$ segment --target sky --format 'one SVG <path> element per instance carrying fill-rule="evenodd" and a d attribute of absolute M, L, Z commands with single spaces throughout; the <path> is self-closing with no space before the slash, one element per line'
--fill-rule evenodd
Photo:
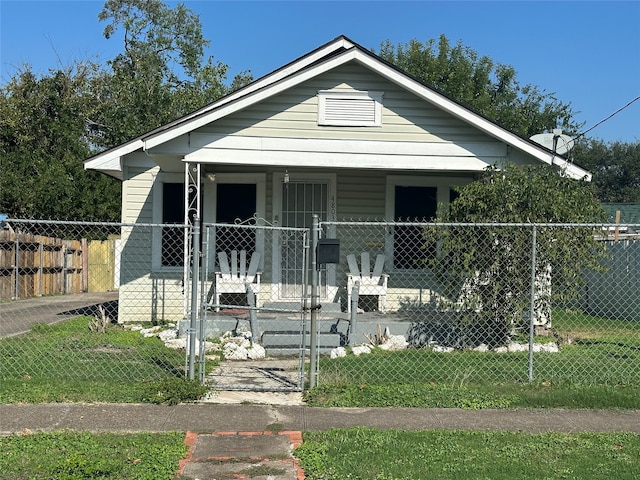
<path fill-rule="evenodd" d="M 367 49 L 379 50 L 382 41 L 389 40 L 394 46 L 414 39 L 424 42 L 444 34 L 452 43 L 459 42 L 498 63 L 513 66 L 520 84 L 531 84 L 571 105 L 587 136 L 605 141 L 640 142 L 640 0 L 616 1 L 419 1 L 343 1 L 267 0 L 257 1 L 183 0 L 184 4 L 199 16 L 205 37 L 211 42 L 206 54 L 229 66 L 229 78 L 246 69 L 258 78 L 300 57 L 340 35 L 344 35 Z M 93 0 L 0 0 L 0 84 L 6 83 L 22 64 L 29 64 L 35 72 L 46 74 L 49 68 L 67 66 L 78 60 L 108 61 L 122 49 L 121 37 L 106 40 L 102 34 L 105 24 L 97 19 L 104 2 Z M 591 129 L 621 108 L 618 114 Z"/>

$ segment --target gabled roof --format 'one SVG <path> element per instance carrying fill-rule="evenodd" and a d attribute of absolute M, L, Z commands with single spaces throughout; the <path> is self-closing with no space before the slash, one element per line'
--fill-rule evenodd
<path fill-rule="evenodd" d="M 319 75 L 350 62 L 356 62 L 391 82 L 396 84 L 420 98 L 491 136 L 549 165 L 555 164 L 565 169 L 568 175 L 575 178 L 592 178 L 589 173 L 546 148 L 530 140 L 513 133 L 428 86 L 345 37 L 341 36 L 271 73 L 220 99 L 194 112 L 142 135 L 130 141 L 101 153 L 85 161 L 85 168 L 99 170 L 121 179 L 121 158 L 138 150 L 146 151 L 226 116 L 260 102 Z"/>

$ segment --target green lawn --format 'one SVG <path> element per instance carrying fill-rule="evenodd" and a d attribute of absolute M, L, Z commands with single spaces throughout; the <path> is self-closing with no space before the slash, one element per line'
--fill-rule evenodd
<path fill-rule="evenodd" d="M 154 434 L 150 433 L 122 434 L 97 434 L 85 432 L 54 432 L 0 437 L 0 480 L 54 479 L 59 480 L 107 479 L 120 480 L 156 480 L 176 478 L 180 459 L 186 458 L 187 448 L 184 442 L 185 434 L 180 432 Z"/>
<path fill-rule="evenodd" d="M 627 433 L 597 434 L 590 433 L 570 434 L 560 433 L 528 434 L 520 432 L 420 431 L 382 430 L 361 427 L 304 433 L 304 443 L 295 452 L 308 480 L 405 480 L 433 478 L 444 479 L 571 479 L 576 478 L 630 480 L 640 477 L 640 435 Z M 182 432 L 155 434 L 148 433 L 124 434 L 77 432 L 64 431 L 0 437 L 0 480 L 44 479 L 75 480 L 93 479 L 114 480 L 176 480 L 180 459 L 185 458 L 187 451 Z"/>
<path fill-rule="evenodd" d="M 25 402 L 139 402 L 172 403 L 196 399 L 207 390 L 195 382 L 184 381 L 185 353 L 169 349 L 157 338 L 146 338 L 138 332 L 127 330 L 114 325 L 109 326 L 105 333 L 91 333 L 87 326 L 92 317 L 78 317 L 55 325 L 35 325 L 28 334 L 0 340 L 0 403 Z"/>
<path fill-rule="evenodd" d="M 591 317 L 571 310 L 556 310 L 553 317 L 554 333 L 563 343 L 559 354 L 541 353 L 534 356 L 534 382 L 528 383 L 528 356 L 526 352 L 502 354 L 467 351 L 444 353 L 413 349 L 396 352 L 377 351 L 371 354 L 333 359 L 321 358 L 318 387 L 306 393 L 306 400 L 310 406 L 393 406 L 481 408 L 556 407 L 581 408 L 640 408 L 640 327 L 638 323 Z M 195 400 L 207 392 L 205 387 L 184 380 L 184 353 L 167 349 L 158 338 L 145 338 L 139 333 L 112 325 L 103 333 L 91 333 L 87 327 L 90 317 L 80 317 L 55 325 L 36 325 L 29 334 L 0 340 L 0 403 L 21 402 L 137 402 L 172 403 Z M 538 340 L 549 341 L 554 337 L 545 337 Z"/>
<path fill-rule="evenodd" d="M 640 408 L 640 323 L 599 318 L 568 310 L 555 310 L 553 320 L 555 336 L 536 338 L 539 342 L 559 341 L 560 353 L 535 353 L 533 361 L 533 382 L 529 382 L 528 352 L 508 353 L 457 351 L 446 353 L 436 352 L 426 349 L 411 349 L 394 352 L 375 350 L 372 354 L 358 356 L 352 355 L 335 359 L 322 358 L 319 363 L 320 371 L 318 387 L 306 393 L 308 404 L 316 406 L 387 406 L 493 408 L 538 407 L 601 408 Z"/>
<path fill-rule="evenodd" d="M 437 431 L 408 431 L 355 428 L 305 433 L 303 445 L 295 451 L 308 480 L 419 480 L 433 478 L 441 480 L 490 479 L 494 480 L 523 478 L 532 479 L 635 479 L 640 477 L 640 436 L 635 434 L 568 434 L 558 433 L 532 434 L 504 432 Z"/>

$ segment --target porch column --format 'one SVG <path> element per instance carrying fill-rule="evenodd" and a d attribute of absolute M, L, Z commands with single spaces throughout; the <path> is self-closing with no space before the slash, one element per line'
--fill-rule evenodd
<path fill-rule="evenodd" d="M 185 318 L 187 318 L 191 307 L 190 303 L 191 271 L 192 243 L 189 235 L 193 230 L 194 224 L 200 220 L 201 216 L 200 186 L 201 170 L 201 164 L 185 162 L 185 193 L 184 204 L 185 208 L 184 217 L 184 223 L 187 227 L 184 233 L 183 285 L 184 291 L 183 297 Z"/>

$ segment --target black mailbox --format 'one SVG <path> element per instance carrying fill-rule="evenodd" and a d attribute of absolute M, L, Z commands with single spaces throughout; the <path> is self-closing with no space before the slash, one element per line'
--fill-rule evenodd
<path fill-rule="evenodd" d="M 317 264 L 325 264 L 330 263 L 334 264 L 339 263 L 340 249 L 340 239 L 329 239 L 326 238 L 318 240 L 317 251 Z"/>

